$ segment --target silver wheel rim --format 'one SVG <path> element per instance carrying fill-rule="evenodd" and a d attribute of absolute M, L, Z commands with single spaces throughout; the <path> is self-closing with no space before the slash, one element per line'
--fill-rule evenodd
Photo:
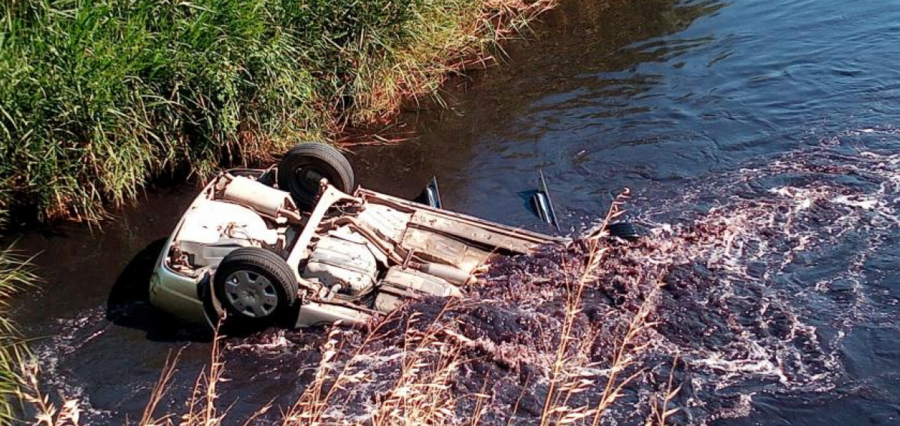
<path fill-rule="evenodd" d="M 275 287 L 269 279 L 262 275 L 251 271 L 239 270 L 228 275 L 225 281 L 225 294 L 229 303 L 235 310 L 248 317 L 261 318 L 271 315 L 277 308 L 279 299 Z"/>

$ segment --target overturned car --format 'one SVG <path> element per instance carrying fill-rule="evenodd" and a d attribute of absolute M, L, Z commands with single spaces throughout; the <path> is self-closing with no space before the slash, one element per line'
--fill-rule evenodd
<path fill-rule="evenodd" d="M 368 320 L 374 313 L 391 311 L 407 300 L 430 296 L 453 297 L 461 295 L 460 287 L 474 280 L 474 275 L 492 256 L 529 253 L 542 244 L 565 244 L 565 239 L 517 229 L 357 187 L 348 161 L 336 149 L 321 143 L 303 143 L 290 150 L 277 166 L 266 170 L 238 169 L 221 173 L 206 186 L 184 214 L 160 254 L 151 279 L 150 300 L 154 306 L 189 321 L 215 324 L 223 315 L 227 322 L 258 326 L 280 318 L 298 327 L 336 322 L 359 323 Z"/>

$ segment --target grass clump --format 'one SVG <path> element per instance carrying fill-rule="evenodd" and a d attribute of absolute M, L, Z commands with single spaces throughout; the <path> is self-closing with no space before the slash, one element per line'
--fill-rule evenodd
<path fill-rule="evenodd" d="M 403 100 L 433 93 L 447 73 L 465 66 L 465 58 L 483 57 L 487 46 L 549 6 L 550 0 L 523 3 L 515 0 L 413 0 L 401 2 L 386 0 L 195 0 L 10 0 L 0 4 L 0 188 L 0 208 L 33 207 L 41 218 L 68 217 L 95 219 L 103 214 L 102 202 L 121 203 L 135 196 L 144 180 L 186 165 L 193 172 L 207 174 L 223 160 L 261 161 L 301 139 L 335 137 L 347 126 L 369 126 L 391 118 Z"/>
<path fill-rule="evenodd" d="M 37 278 L 31 271 L 30 259 L 21 257 L 10 248 L 0 250 L 0 424 L 8 424 L 13 420 L 15 413 L 14 404 L 21 395 L 24 380 L 21 373 L 21 366 L 27 350 L 15 326 L 6 315 L 7 306 L 6 301 L 14 294 L 23 288 L 33 285 Z"/>

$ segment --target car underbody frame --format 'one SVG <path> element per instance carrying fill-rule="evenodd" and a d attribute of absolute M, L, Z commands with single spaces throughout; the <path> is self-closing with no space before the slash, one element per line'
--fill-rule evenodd
<path fill-rule="evenodd" d="M 303 212 L 294 205 L 289 194 L 276 188 L 271 179 L 277 172 L 275 168 L 264 170 L 233 170 L 222 173 L 210 182 L 193 202 L 168 240 L 157 262 L 151 281 L 150 297 L 153 304 L 186 320 L 215 324 L 223 311 L 220 296 L 210 283 L 221 255 L 239 247 L 260 246 L 276 252 L 289 266 L 298 287 L 299 309 L 295 309 L 297 327 L 339 321 L 354 323 L 365 322 L 376 313 L 393 309 L 405 300 L 428 296 L 459 296 L 459 287 L 474 281 L 474 275 L 493 255 L 526 254 L 545 244 L 567 244 L 569 240 L 493 223 L 463 214 L 449 212 L 363 188 L 347 195 L 322 178 L 318 197 L 311 212 Z M 311 271 L 315 265 L 325 271 L 335 271 L 330 259 L 339 259 L 345 257 L 340 266 L 345 272 L 340 279 L 346 282 L 346 276 L 362 277 L 357 289 L 351 285 L 325 286 L 334 273 L 321 280 Z M 373 279 L 377 284 L 369 285 L 371 257 L 376 259 L 378 267 Z M 371 254 L 354 255 L 365 247 Z M 324 247 L 337 244 L 329 253 Z M 248 211 L 264 219 L 253 219 Z"/>

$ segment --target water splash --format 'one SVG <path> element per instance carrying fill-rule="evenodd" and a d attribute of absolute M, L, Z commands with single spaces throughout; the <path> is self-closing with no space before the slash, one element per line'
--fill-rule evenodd
<path fill-rule="evenodd" d="M 853 382 L 844 362 L 845 340 L 861 324 L 889 324 L 897 319 L 898 294 L 878 290 L 871 261 L 886 250 L 896 249 L 900 184 L 900 155 L 876 150 L 849 150 L 829 139 L 819 146 L 679 188 L 680 198 L 663 204 L 638 196 L 638 221 L 651 230 L 649 236 L 634 244 L 611 243 L 603 271 L 586 292 L 575 335 L 593 339 L 589 353 L 593 369 L 584 373 L 600 382 L 610 374 L 605 368 L 625 324 L 645 301 L 652 300 L 654 329 L 642 337 L 646 348 L 633 368 L 639 375 L 603 422 L 611 424 L 641 424 L 651 410 L 651 395 L 660 392 L 676 358 L 676 378 L 684 387 L 675 402 L 680 421 L 701 425 L 718 419 L 748 416 L 755 397 L 765 393 L 791 397 L 828 394 Z M 533 256 L 504 259 L 494 264 L 479 287 L 470 288 L 464 301 L 448 313 L 443 325 L 466 339 L 470 361 L 458 372 L 458 391 L 477 393 L 485 380 L 492 384 L 491 401 L 484 420 L 487 424 L 508 422 L 515 406 L 514 422 L 524 424 L 538 423 L 559 336 L 566 296 L 565 282 L 573 280 L 564 265 L 578 265 L 585 253 L 576 248 L 566 251 L 549 249 Z M 395 362 L 376 362 L 368 371 L 382 383 L 361 389 L 384 391 L 395 377 Z M 384 334 L 373 351 L 403 345 L 402 332 Z M 599 398 L 599 387 L 575 396 L 570 404 L 594 405 Z M 428 301 L 409 307 L 407 312 L 434 313 L 440 301 Z M 895 133 L 871 130 L 854 134 L 887 138 Z M 357 418 L 364 414 L 349 408 L 332 414 Z M 462 419 L 472 403 L 458 402 L 457 415 Z M 358 388 L 353 396 L 362 403 L 373 396 Z"/>
<path fill-rule="evenodd" d="M 653 327 L 641 336 L 642 350 L 629 372 L 638 376 L 604 418 L 604 424 L 643 424 L 671 371 L 683 389 L 673 402 L 678 423 L 705 424 L 719 419 L 748 417 L 760 395 L 807 399 L 837 398 L 840 390 L 866 387 L 850 368 L 855 348 L 847 341 L 862 327 L 898 329 L 900 293 L 891 280 L 896 278 L 891 256 L 900 245 L 900 155 L 883 148 L 896 142 L 900 132 L 890 129 L 862 129 L 823 140 L 818 145 L 704 180 L 686 183 L 664 197 L 652 190 L 636 196 L 632 205 L 637 220 L 650 234 L 636 243 L 610 242 L 601 274 L 591 280 L 574 328 L 589 359 L 578 372 L 598 384 L 610 376 L 609 362 L 625 325 L 642 306 L 651 306 Z M 442 315 L 443 301 L 428 300 L 409 306 L 362 349 L 367 330 L 349 329 L 339 334 L 343 344 L 333 363 L 337 367 L 354 358 L 363 381 L 336 394 L 342 402 L 329 410 L 334 419 L 362 420 L 377 410 L 379 398 L 398 381 L 407 329 L 415 312 L 421 325 L 437 319 L 457 343 L 464 342 L 466 362 L 461 364 L 451 385 L 458 396 L 454 418 L 460 421 L 477 406 L 477 395 L 490 383 L 482 424 L 539 423 L 566 304 L 566 285 L 584 262 L 585 249 L 577 244 L 569 250 L 545 249 L 533 255 L 498 260 L 464 299 Z M 290 405 L 309 384 L 317 369 L 326 333 L 315 330 L 275 330 L 227 341 L 226 362 L 230 382 L 224 385 L 223 401 L 237 401 L 250 385 L 272 392 L 263 396 L 281 406 Z M 65 331 L 37 350 L 54 380 L 53 387 L 78 396 L 88 404 L 90 418 L 103 420 L 119 414 L 90 409 L 90 400 L 76 380 L 58 367 L 59 362 L 104 333 L 101 309 L 60 325 Z M 599 385 L 573 397 L 569 405 L 596 405 L 601 390 Z M 234 415 L 248 411 L 245 403 Z"/>

